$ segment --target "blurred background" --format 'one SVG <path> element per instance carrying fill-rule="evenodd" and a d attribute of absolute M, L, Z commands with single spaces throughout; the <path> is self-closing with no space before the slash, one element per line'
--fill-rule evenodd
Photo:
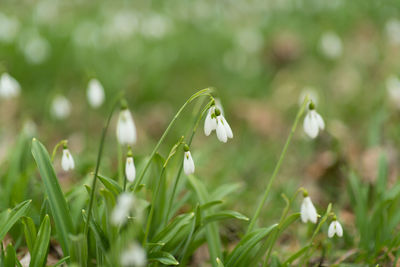
<path fill-rule="evenodd" d="M 326 1 L 310 0 L 248 1 L 105 1 L 92 2 L 80 0 L 4 1 L 0 2 L 0 74 L 6 72 L 19 82 L 21 89 L 18 95 L 1 94 L 0 99 L 0 162 L 9 162 L 8 152 L 12 150 L 20 133 L 25 130 L 43 142 L 49 150 L 62 139 L 68 139 L 78 170 L 67 174 L 60 171 L 60 165 L 56 164 L 66 188 L 93 169 L 101 131 L 112 102 L 119 91 L 124 91 L 138 129 L 138 142 L 133 151 L 139 166 L 152 149 L 180 106 L 196 91 L 210 86 L 215 87 L 235 136 L 226 144 L 219 143 L 215 136 L 205 137 L 201 125 L 191 148 L 196 164 L 196 173 L 212 188 L 225 183 L 238 182 L 241 189 L 228 205 L 251 217 L 273 170 L 305 92 L 310 93 L 327 125 L 326 130 L 315 140 L 308 139 L 300 125 L 285 160 L 271 198 L 262 213 L 262 225 L 278 220 L 284 202 L 279 194 L 292 195 L 301 186 L 307 188 L 320 211 L 331 201 L 347 232 L 353 232 L 354 217 L 346 191 L 348 170 L 355 170 L 366 183 L 372 183 L 376 176 L 379 156 L 385 155 L 389 163 L 389 183 L 393 183 L 398 173 L 398 149 L 400 145 L 400 72 L 400 3 L 395 1 L 345 0 Z M 164 156 L 181 135 L 186 135 L 191 128 L 193 104 L 180 119 L 160 151 Z M 115 118 L 109 133 L 102 170 L 111 175 L 117 172 Z M 87 101 L 88 82 L 94 77 L 104 86 L 105 100 L 99 108 L 92 108 Z M 229 239 L 229 232 L 240 232 L 241 226 L 233 222 L 222 229 Z"/>

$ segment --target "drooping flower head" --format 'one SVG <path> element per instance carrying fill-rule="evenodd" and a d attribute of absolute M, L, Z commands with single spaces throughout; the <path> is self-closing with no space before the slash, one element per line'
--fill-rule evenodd
<path fill-rule="evenodd" d="M 68 148 L 67 143 L 68 142 L 64 142 L 63 149 L 63 153 L 61 161 L 61 165 L 63 170 L 66 171 L 72 170 L 76 167 L 75 166 L 74 160 Z"/>
<path fill-rule="evenodd" d="M 192 158 L 191 154 L 187 145 L 185 145 L 184 148 L 184 158 L 183 165 L 185 174 L 188 175 L 193 174 L 195 170 L 195 167 L 194 162 Z"/>
<path fill-rule="evenodd" d="M 51 106 L 51 115 L 57 119 L 61 120 L 66 118 L 70 115 L 71 111 L 71 103 L 65 96 L 59 95 L 53 99 Z"/>
<path fill-rule="evenodd" d="M 135 168 L 133 156 L 131 148 L 129 146 L 129 149 L 127 155 L 125 167 L 125 171 L 126 177 L 128 181 L 133 182 L 136 176 L 136 168 Z"/>
<path fill-rule="evenodd" d="M 311 138 L 315 138 L 317 137 L 320 130 L 324 130 L 325 126 L 325 125 L 324 121 L 320 115 L 316 112 L 314 103 L 310 102 L 308 107 L 308 111 L 305 117 L 303 126 L 304 128 L 305 133 Z"/>
<path fill-rule="evenodd" d="M 0 78 L 0 97 L 6 99 L 8 99 L 16 97 L 20 94 L 21 89 L 20 85 L 17 80 L 7 73 L 3 73 Z"/>
<path fill-rule="evenodd" d="M 336 215 L 335 215 L 332 222 L 331 223 L 328 229 L 328 237 L 331 238 L 336 234 L 338 237 L 342 237 L 343 235 L 343 229 L 341 225 L 337 220 Z"/>
<path fill-rule="evenodd" d="M 219 99 L 215 97 L 213 105 L 208 109 L 207 115 L 205 121 L 204 128 L 204 132 L 206 136 L 209 136 L 212 132 L 213 131 L 217 129 L 217 120 L 215 114 L 215 110 L 218 109 L 219 109 L 222 115 L 224 115 L 224 113 L 222 105 Z"/>
<path fill-rule="evenodd" d="M 231 128 L 219 109 L 217 107 L 214 112 L 215 116 L 216 116 L 217 126 L 216 130 L 218 139 L 222 142 L 226 143 L 228 139 L 229 138 L 233 138 L 233 133 L 231 129 Z"/>
<path fill-rule="evenodd" d="M 103 104 L 105 97 L 104 89 L 101 83 L 96 79 L 91 79 L 88 84 L 87 91 L 87 98 L 89 103 L 91 107 L 96 108 L 100 107 Z"/>
<path fill-rule="evenodd" d="M 132 195 L 128 193 L 124 192 L 124 193 L 120 194 L 118 198 L 117 203 L 112 212 L 111 219 L 112 224 L 116 225 L 117 226 L 124 224 L 128 218 L 129 215 L 133 207 L 134 201 L 134 199 Z"/>
<path fill-rule="evenodd" d="M 121 111 L 120 111 L 118 119 L 116 132 L 118 141 L 121 145 L 132 145 L 136 143 L 137 135 L 136 131 L 136 127 L 131 113 L 127 107 L 126 101 L 125 103 L 124 101 L 121 106 Z"/>
<path fill-rule="evenodd" d="M 310 197 L 308 195 L 307 191 L 304 191 L 303 193 L 303 197 L 304 197 L 301 205 L 300 216 L 301 214 L 301 219 L 303 223 L 307 223 L 309 221 L 315 224 L 316 222 L 317 224 L 318 215 L 316 210 L 312 202 Z"/>

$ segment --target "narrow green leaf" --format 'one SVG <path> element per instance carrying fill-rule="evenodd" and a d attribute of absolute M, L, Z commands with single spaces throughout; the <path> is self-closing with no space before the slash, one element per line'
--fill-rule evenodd
<path fill-rule="evenodd" d="M 228 219 L 236 219 L 240 220 L 247 221 L 250 219 L 240 213 L 235 211 L 220 211 L 222 212 L 217 212 L 213 214 L 209 215 L 205 217 L 203 223 L 206 224 L 217 221 Z"/>
<path fill-rule="evenodd" d="M 25 237 L 28 248 L 31 254 L 33 251 L 37 233 L 35 225 L 33 221 L 30 217 L 23 217 L 22 220 L 23 226 L 24 224 L 24 229 Z"/>
<path fill-rule="evenodd" d="M 216 258 L 217 266 L 220 267 L 224 267 L 224 265 L 220 259 L 218 258 Z"/>
<path fill-rule="evenodd" d="M 174 256 L 167 252 L 161 251 L 157 251 L 159 252 L 150 253 L 149 257 L 149 261 L 156 261 L 166 265 L 179 265 L 179 263 L 174 257 Z"/>
<path fill-rule="evenodd" d="M 219 205 L 223 203 L 223 201 L 219 200 L 214 200 L 216 201 L 211 201 L 204 204 L 200 206 L 200 209 L 203 210 L 203 211 L 208 209 L 217 205 Z"/>
<path fill-rule="evenodd" d="M 16 253 L 14 248 L 12 244 L 10 243 L 9 243 L 6 249 L 6 254 L 4 263 L 4 267 L 15 267 L 16 261 Z"/>
<path fill-rule="evenodd" d="M 17 205 L 14 209 L 10 210 L 10 209 L 5 211 L 0 214 L 0 240 L 1 242 L 7 233 L 18 220 L 22 217 L 27 215 L 31 202 L 31 200 L 27 200 Z"/>
<path fill-rule="evenodd" d="M 102 175 L 98 175 L 99 180 L 103 183 L 104 186 L 116 196 L 118 196 L 123 191 L 119 184 L 114 180 L 110 178 L 106 177 Z"/>
<path fill-rule="evenodd" d="M 97 242 L 97 245 L 102 249 L 105 254 L 109 248 L 109 241 L 107 237 L 104 232 L 95 220 L 90 220 L 89 225 L 94 235 Z M 82 215 L 84 219 L 85 223 L 86 223 L 87 219 L 87 215 L 85 211 L 86 210 L 82 210 Z"/>
<path fill-rule="evenodd" d="M 298 251 L 289 257 L 283 264 L 283 266 L 288 266 L 294 261 L 299 258 L 306 252 L 307 252 L 310 247 L 312 247 L 312 245 L 308 245 L 302 248 Z"/>
<path fill-rule="evenodd" d="M 29 267 L 40 267 L 45 266 L 47 259 L 49 244 L 50 243 L 51 229 L 49 216 L 47 215 L 44 219 L 39 229 L 37 237 L 34 246 L 33 251 L 31 254 L 32 257 L 30 263 Z"/>
<path fill-rule="evenodd" d="M 33 139 L 32 144 L 32 153 L 34 158 L 36 162 L 45 187 L 45 191 L 48 197 L 52 215 L 54 219 L 59 242 L 63 250 L 64 255 L 67 256 L 69 255 L 69 240 L 68 235 L 74 233 L 72 219 L 69 211 L 68 206 L 61 189 L 53 167 L 46 149 L 37 139 Z"/>
<path fill-rule="evenodd" d="M 53 267 L 57 267 L 60 266 L 68 260 L 70 259 L 70 256 L 67 256 L 63 258 L 58 261 Z"/>

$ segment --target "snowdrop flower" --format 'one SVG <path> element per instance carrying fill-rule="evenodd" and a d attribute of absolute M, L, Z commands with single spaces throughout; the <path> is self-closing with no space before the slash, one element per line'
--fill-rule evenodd
<path fill-rule="evenodd" d="M 125 170 L 125 174 L 128 181 L 133 182 L 136 176 L 136 171 L 134 163 L 134 161 L 131 149 L 129 147 L 129 149 L 126 160 Z"/>
<path fill-rule="evenodd" d="M 3 73 L 1 76 L 0 81 L 0 97 L 7 99 L 14 98 L 12 97 L 17 97 L 20 93 L 21 89 L 20 85 L 16 79 L 11 76 L 7 73 Z"/>
<path fill-rule="evenodd" d="M 343 235 L 343 229 L 340 223 L 337 221 L 336 216 L 335 216 L 333 221 L 331 223 L 328 229 L 328 237 L 331 238 L 336 234 L 338 237 L 342 237 Z"/>
<path fill-rule="evenodd" d="M 96 79 L 91 79 L 88 84 L 87 91 L 87 95 L 88 101 L 91 106 L 91 107 L 96 108 L 100 107 L 103 103 L 105 98 L 104 89 L 101 83 Z"/>
<path fill-rule="evenodd" d="M 132 116 L 131 113 L 127 107 L 125 103 L 123 103 L 119 116 L 117 124 L 117 136 L 118 142 L 122 145 L 131 145 L 135 143 L 137 138 L 136 127 Z"/>
<path fill-rule="evenodd" d="M 185 174 L 188 175 L 193 174 L 195 170 L 195 167 L 194 162 L 192 158 L 191 154 L 187 145 L 185 145 L 184 148 L 184 160 L 183 165 Z"/>
<path fill-rule="evenodd" d="M 307 135 L 312 138 L 316 138 L 320 130 L 324 130 L 325 126 L 325 124 L 321 116 L 316 112 L 314 103 L 310 101 L 308 113 L 305 117 L 304 124 L 303 123 L 304 130 Z"/>
<path fill-rule="evenodd" d="M 342 42 L 340 38 L 336 33 L 332 32 L 327 32 L 322 35 L 320 42 L 320 48 L 323 54 L 327 57 L 331 59 L 335 59 L 342 55 Z"/>
<path fill-rule="evenodd" d="M 128 217 L 133 206 L 134 200 L 133 196 L 131 194 L 127 193 L 124 193 L 120 194 L 117 201 L 117 205 L 115 207 L 112 212 L 111 220 L 112 224 L 117 225 L 115 226 L 121 225 L 125 223 Z"/>
<path fill-rule="evenodd" d="M 217 122 L 215 114 L 214 114 L 217 107 L 220 111 L 222 115 L 224 115 L 224 111 L 220 101 L 218 98 L 215 98 L 215 102 L 214 105 L 209 108 L 205 121 L 204 128 L 204 132 L 206 136 L 209 136 L 212 132 L 213 131 L 217 129 Z"/>
<path fill-rule="evenodd" d="M 62 154 L 61 165 L 63 170 L 66 171 L 72 170 L 76 167 L 75 166 L 74 160 L 66 144 L 64 144 L 63 155 Z"/>
<path fill-rule="evenodd" d="M 53 99 L 51 107 L 51 112 L 54 117 L 61 120 L 66 118 L 70 115 L 71 109 L 71 105 L 69 100 L 65 97 L 61 95 L 58 95 Z"/>
<path fill-rule="evenodd" d="M 310 197 L 309 197 L 307 192 L 304 192 L 303 194 L 304 198 L 302 203 L 301 206 L 300 215 L 301 213 L 301 221 L 302 219 L 303 223 L 307 223 L 309 221 L 315 224 L 316 222 L 317 224 L 317 216 L 318 218 L 317 212 L 312 202 Z"/>
<path fill-rule="evenodd" d="M 146 252 L 139 244 L 135 243 L 134 243 L 128 246 L 128 248 L 122 252 L 120 260 L 121 265 L 125 267 L 126 266 L 144 267 L 147 263 L 147 259 Z"/>
<path fill-rule="evenodd" d="M 229 138 L 233 138 L 233 134 L 231 129 L 228 123 L 218 108 L 216 108 L 214 113 L 216 117 L 217 125 L 216 131 L 217 133 L 217 138 L 222 142 L 226 143 L 228 139 Z"/>

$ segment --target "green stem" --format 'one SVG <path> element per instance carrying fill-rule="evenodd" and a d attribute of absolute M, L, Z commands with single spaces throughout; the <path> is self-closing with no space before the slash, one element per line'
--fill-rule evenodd
<path fill-rule="evenodd" d="M 180 179 L 183 168 L 183 160 L 185 159 L 182 159 L 177 175 L 176 175 L 174 184 L 172 192 L 170 198 L 167 211 L 166 217 L 164 218 L 163 225 L 165 225 L 169 219 L 169 214 L 170 214 L 173 202 Z M 213 100 L 209 101 L 202 111 L 199 111 L 197 117 L 196 115 L 196 120 L 193 127 L 192 132 L 188 141 L 187 140 L 187 145 L 190 147 L 195 134 L 197 130 L 198 126 L 204 115 L 208 110 L 211 106 L 215 100 L 211 99 Z"/>
<path fill-rule="evenodd" d="M 52 152 L 51 161 L 53 164 L 55 156 L 58 149 L 58 148 L 68 142 L 66 141 L 68 140 L 62 140 L 58 143 L 57 143 Z"/>
<path fill-rule="evenodd" d="M 211 97 L 212 88 L 208 88 L 201 90 L 191 96 L 182 106 L 178 111 L 159 140 L 152 152 L 149 158 L 139 176 L 134 185 L 133 190 L 134 191 L 136 191 L 149 167 L 152 159 L 167 135 L 177 119 L 180 115 L 187 105 L 197 98 L 205 95 L 209 95 Z"/>
<path fill-rule="evenodd" d="M 123 156 L 122 147 L 118 142 L 117 146 L 118 160 L 118 183 L 122 183 L 124 178 L 123 171 Z"/>
<path fill-rule="evenodd" d="M 89 229 L 89 222 L 91 218 L 92 210 L 95 194 L 95 190 L 97 179 L 99 169 L 101 161 L 104 144 L 107 131 L 108 128 L 113 114 L 115 110 L 118 105 L 121 98 L 122 98 L 123 94 L 121 93 L 116 99 L 113 105 L 112 106 L 111 111 L 103 128 L 100 143 L 95 170 L 92 183 L 92 188 L 89 201 L 89 205 L 87 215 L 87 220 L 84 229 L 84 233 L 86 237 L 87 237 Z"/>
<path fill-rule="evenodd" d="M 270 179 L 263 196 L 256 210 L 255 214 L 252 218 L 250 224 L 248 228 L 247 233 L 250 233 L 253 229 L 262 209 L 266 201 L 269 194 L 269 192 L 274 181 L 279 171 L 288 148 L 292 138 L 296 130 L 298 123 L 300 120 L 303 114 L 305 109 L 308 102 L 308 95 L 307 95 L 304 100 L 303 104 L 298 112 L 290 133 L 287 139 L 282 151 L 279 159 L 277 163 Z"/>

